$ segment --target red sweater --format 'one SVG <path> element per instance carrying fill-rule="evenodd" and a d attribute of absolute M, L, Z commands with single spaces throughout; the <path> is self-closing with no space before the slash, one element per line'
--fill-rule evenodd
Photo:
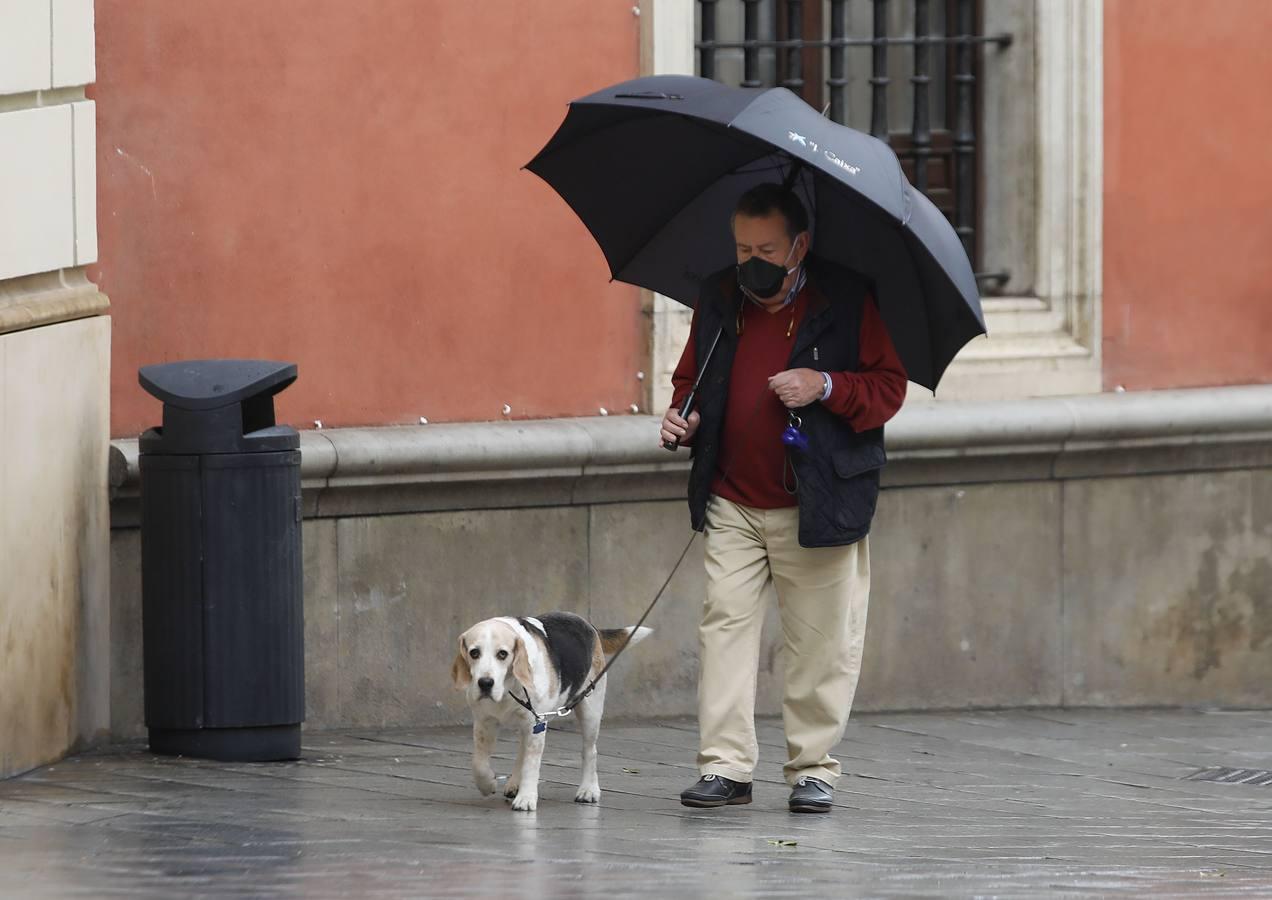
<path fill-rule="evenodd" d="M 788 422 L 786 408 L 768 388 L 768 378 L 786 369 L 792 346 L 808 303 L 806 286 L 792 304 L 772 313 L 749 301 L 743 303 L 743 330 L 732 368 L 716 472 L 712 492 L 744 506 L 770 510 L 798 505 L 796 497 L 784 488 L 785 447 L 779 439 Z M 860 432 L 880 427 L 898 411 L 905 397 L 907 377 L 873 299 L 867 298 L 861 321 L 859 371 L 831 372 L 832 392 L 823 405 Z M 695 348 L 697 317 L 695 312 L 689 338 L 673 377 L 673 406 L 678 409 L 692 387 L 697 367 Z"/>

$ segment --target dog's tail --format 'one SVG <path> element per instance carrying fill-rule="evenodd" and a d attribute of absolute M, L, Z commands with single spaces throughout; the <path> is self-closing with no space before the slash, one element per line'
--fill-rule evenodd
<path fill-rule="evenodd" d="M 636 644 L 652 633 L 653 629 L 645 626 L 630 626 L 625 628 L 613 629 L 600 629 L 601 648 L 606 656 L 610 656 L 630 642 L 627 635 L 631 635 L 630 644 Z"/>

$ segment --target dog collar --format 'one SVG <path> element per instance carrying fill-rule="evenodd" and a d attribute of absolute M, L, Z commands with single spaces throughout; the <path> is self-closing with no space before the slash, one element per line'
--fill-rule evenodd
<path fill-rule="evenodd" d="M 572 711 L 573 705 L 559 708 L 557 710 L 540 713 L 535 710 L 529 699 L 529 694 L 527 690 L 525 700 L 523 700 L 510 690 L 507 694 L 519 705 L 531 713 L 536 720 L 531 732 L 537 734 L 546 730 L 547 726 L 546 720 L 548 716 L 563 717 L 570 715 Z"/>

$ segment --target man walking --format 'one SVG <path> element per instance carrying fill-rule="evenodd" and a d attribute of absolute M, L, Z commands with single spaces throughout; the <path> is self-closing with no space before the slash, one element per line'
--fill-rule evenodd
<path fill-rule="evenodd" d="M 808 216 L 797 196 L 777 184 L 763 184 L 740 197 L 732 221 L 738 264 L 704 279 L 687 345 L 673 377 L 674 401 L 662 420 L 661 440 L 692 445 L 689 503 L 693 528 L 706 531 L 707 593 L 700 633 L 698 782 L 680 794 L 686 806 L 712 807 L 750 802 L 752 773 L 757 760 L 754 708 L 765 587 L 771 578 L 778 595 L 785 659 L 783 718 L 788 757 L 784 767 L 793 812 L 829 812 L 840 766 L 829 754 L 844 733 L 860 671 L 870 579 L 868 539 L 884 457 L 882 425 L 902 406 L 907 378 L 864 279 L 849 270 L 809 256 Z M 696 404 L 687 421 L 677 414 L 717 333 L 720 339 L 701 381 Z M 787 445 L 782 436 L 790 425 L 798 429 Z"/>

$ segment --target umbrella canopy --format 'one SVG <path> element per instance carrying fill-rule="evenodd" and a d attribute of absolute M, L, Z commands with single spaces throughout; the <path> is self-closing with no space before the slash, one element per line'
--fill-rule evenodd
<path fill-rule="evenodd" d="M 743 89 L 688 76 L 653 76 L 620 83 L 573 102 L 557 133 L 527 166 L 562 196 L 597 240 L 616 280 L 645 287 L 693 306 L 704 276 L 736 263 L 736 251 L 728 223 L 740 194 L 759 183 L 789 181 L 810 213 L 813 253 L 862 273 L 873 281 L 880 310 L 910 379 L 933 390 L 958 349 L 985 330 L 974 274 L 962 243 L 944 215 L 905 179 L 896 155 L 883 141 L 829 121 L 785 88 Z"/>

